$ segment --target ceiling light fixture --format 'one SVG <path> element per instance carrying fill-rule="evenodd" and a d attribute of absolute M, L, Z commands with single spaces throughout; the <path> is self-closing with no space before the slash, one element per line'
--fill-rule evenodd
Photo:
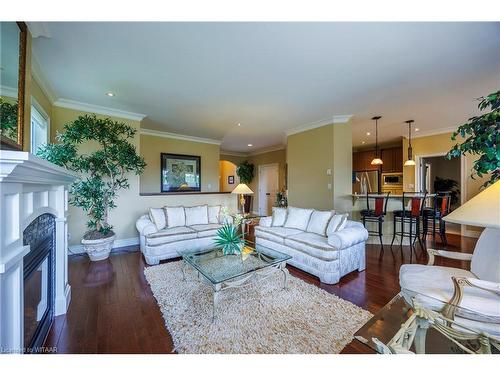
<path fill-rule="evenodd" d="M 372 134 L 369 132 L 367 132 L 366 135 L 369 136 Z"/>
<path fill-rule="evenodd" d="M 241 123 L 239 123 L 236 125 L 240 127 L 241 125 Z"/>
<path fill-rule="evenodd" d="M 367 142 L 363 141 L 362 140 L 362 144 L 365 144 Z"/>
<path fill-rule="evenodd" d="M 112 92 L 107 92 L 106 95 L 110 97 L 114 97 L 116 95 Z"/>
<path fill-rule="evenodd" d="M 371 165 L 382 165 L 383 163 L 382 159 L 380 157 L 379 159 L 378 146 L 378 120 L 382 117 L 380 116 L 375 116 L 371 119 L 374 120 L 375 120 L 376 130 L 376 139 L 375 156 L 373 160 L 371 161 Z M 368 135 L 370 134 L 368 133 L 367 133 Z"/>
<path fill-rule="evenodd" d="M 419 130 L 419 128 L 415 128 L 415 132 L 418 132 Z"/>
<path fill-rule="evenodd" d="M 246 146 L 251 147 L 253 146 L 253 144 L 249 144 Z"/>
<path fill-rule="evenodd" d="M 413 120 L 408 120 L 404 122 L 408 124 L 408 130 L 409 134 L 408 138 L 409 140 L 408 153 L 408 159 L 405 161 L 404 166 L 415 166 L 415 162 L 413 159 L 412 151 L 411 138 L 411 124 L 415 121 Z"/>

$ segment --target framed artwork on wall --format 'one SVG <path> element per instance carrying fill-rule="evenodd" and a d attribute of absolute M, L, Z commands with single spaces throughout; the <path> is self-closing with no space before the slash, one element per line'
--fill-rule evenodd
<path fill-rule="evenodd" d="M 161 153 L 161 192 L 178 192 L 201 191 L 201 157 L 199 156 Z"/>
<path fill-rule="evenodd" d="M 232 175 L 230 176 L 228 176 L 228 184 L 234 184 L 234 176 Z"/>

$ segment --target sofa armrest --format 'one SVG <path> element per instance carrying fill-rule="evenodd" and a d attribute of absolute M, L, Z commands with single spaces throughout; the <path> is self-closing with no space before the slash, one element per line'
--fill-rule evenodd
<path fill-rule="evenodd" d="M 364 241 L 368 240 L 368 232 L 361 224 L 361 227 L 355 225 L 346 226 L 342 231 L 335 232 L 328 236 L 327 240 L 329 245 L 333 247 L 338 250 L 347 248 Z"/>
<path fill-rule="evenodd" d="M 268 217 L 264 217 L 260 218 L 259 222 L 259 226 L 266 227 L 271 227 L 272 221 L 272 216 L 266 216 Z"/>
<path fill-rule="evenodd" d="M 149 219 L 148 215 L 142 215 L 136 222 L 136 227 L 139 232 L 141 236 L 145 236 L 154 233 L 158 232 L 156 225 Z"/>

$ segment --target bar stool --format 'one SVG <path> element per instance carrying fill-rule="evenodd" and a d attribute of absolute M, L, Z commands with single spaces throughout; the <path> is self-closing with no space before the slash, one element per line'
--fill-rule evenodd
<path fill-rule="evenodd" d="M 450 211 L 451 199 L 451 192 L 447 191 L 442 191 L 435 194 L 432 207 L 428 207 L 424 208 L 423 213 L 423 239 L 426 240 L 426 237 L 429 232 L 429 222 L 433 223 L 432 224 L 431 232 L 435 241 L 436 229 L 436 222 L 438 222 L 438 229 L 441 241 L 444 245 L 447 245 L 446 230 L 445 223 L 443 217 L 447 215 Z"/>
<path fill-rule="evenodd" d="M 387 206 L 389 198 L 390 192 L 385 195 L 372 194 L 366 193 L 366 205 L 367 209 L 360 211 L 361 215 L 363 224 L 368 231 L 369 235 L 370 234 L 378 235 L 379 237 L 382 250 L 383 250 L 383 243 L 382 239 L 383 235 L 383 224 L 384 220 L 387 210 Z M 378 230 L 369 230 L 366 227 L 366 222 L 371 222 L 378 223 Z M 374 201 L 374 205 L 373 210 L 370 206 L 370 201 Z"/>
<path fill-rule="evenodd" d="M 424 203 L 426 198 L 427 193 L 413 192 L 403 192 L 402 203 L 402 210 L 396 210 L 393 212 L 394 216 L 393 225 L 393 238 L 391 244 L 391 248 L 392 248 L 396 235 L 400 236 L 401 240 L 400 246 L 402 246 L 404 236 L 405 237 L 409 237 L 410 243 L 410 247 L 414 248 L 414 242 L 418 239 L 423 250 L 423 245 L 420 237 Z M 401 230 L 397 232 L 397 224 L 400 223 Z M 411 205 L 408 209 L 406 205 L 408 199 Z M 415 225 L 415 232 L 412 230 Z M 409 224 L 407 229 L 405 224 Z"/>

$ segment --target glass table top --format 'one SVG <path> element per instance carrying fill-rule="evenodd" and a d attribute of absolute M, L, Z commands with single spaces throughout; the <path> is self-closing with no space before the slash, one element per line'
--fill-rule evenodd
<path fill-rule="evenodd" d="M 421 306 L 433 311 L 441 311 L 445 305 L 446 301 L 408 290 L 403 290 L 378 312 L 362 327 L 354 334 L 355 338 L 375 351 L 379 351 L 372 338 L 375 338 L 386 344 L 394 337 L 401 327 L 414 313 L 410 301 L 413 299 Z M 427 333 L 426 346 L 426 354 L 461 354 L 466 352 L 464 350 L 437 331 L 433 329 L 429 329 Z M 498 331 L 498 327 L 487 326 L 475 324 L 476 320 L 485 321 L 489 316 L 470 310 L 466 306 L 456 306 L 455 321 L 459 324 L 464 324 L 471 328 L 484 330 L 489 328 Z M 470 349 L 477 349 L 478 343 L 472 341 L 465 344 Z M 493 353 L 498 353 L 498 349 L 492 348 Z M 414 346 L 410 349 L 414 352 Z M 461 330 L 467 332 L 462 328 Z"/>
<path fill-rule="evenodd" d="M 251 243 L 246 246 L 242 254 L 234 255 L 224 255 L 221 249 L 217 248 L 201 251 L 185 251 L 179 253 L 183 260 L 189 264 L 204 276 L 208 280 L 214 284 L 218 284 L 264 268 L 277 265 L 292 258 L 283 253 L 261 246 Z"/>

